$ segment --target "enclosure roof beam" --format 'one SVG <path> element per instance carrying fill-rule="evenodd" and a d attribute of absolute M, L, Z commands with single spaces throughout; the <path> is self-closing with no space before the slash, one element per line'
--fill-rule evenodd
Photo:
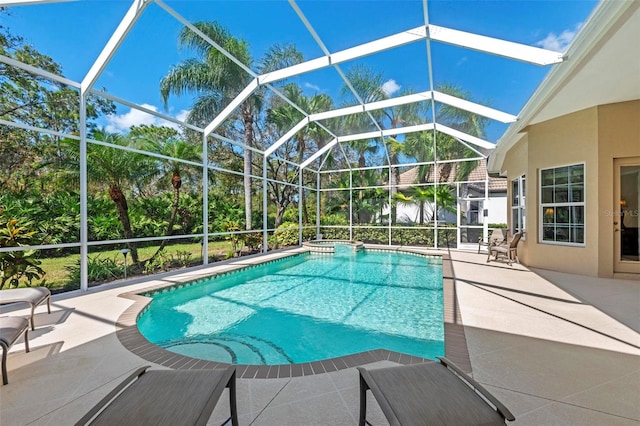
<path fill-rule="evenodd" d="M 232 114 L 234 110 L 240 106 L 259 86 L 257 77 L 255 78 L 232 100 L 223 110 L 210 124 L 205 127 L 205 135 L 212 133 L 216 129 Z"/>
<path fill-rule="evenodd" d="M 422 26 L 399 33 L 327 55 L 322 57 L 291 66 L 259 76 L 261 84 L 269 83 L 295 76 L 308 72 L 316 70 L 390 49 L 421 40 L 426 37 L 426 28 Z"/>
<path fill-rule="evenodd" d="M 306 160 L 300 164 L 300 169 L 304 169 L 305 168 L 319 157 L 330 149 L 335 145 L 338 143 L 338 138 L 334 138 L 326 145 L 317 151 L 311 156 Z"/>
<path fill-rule="evenodd" d="M 295 0 L 289 0 L 289 3 L 305 26 L 327 57 L 330 57 L 330 51 L 322 41 L 320 37 L 302 11 L 298 6 Z M 341 69 L 338 63 L 333 63 L 332 65 L 345 84 L 349 89 L 360 105 L 364 105 L 366 103 L 362 98 L 349 79 Z M 380 131 L 382 130 L 379 124 L 370 112 L 366 112 L 373 125 Z M 385 145 L 385 154 L 388 161 L 390 161 L 387 147 Z M 332 136 L 336 136 L 332 134 Z"/>
<path fill-rule="evenodd" d="M 539 65 L 548 65 L 564 61 L 563 54 L 544 49 L 451 29 L 434 25 L 428 24 L 340 51 L 318 58 L 257 76 L 257 82 L 253 81 L 230 105 L 235 105 L 233 109 L 227 107 L 205 130 L 212 131 L 225 120 L 237 106 L 261 85 L 274 82 L 331 66 L 425 39 L 429 39 L 489 53 Z M 511 119 L 503 115 L 502 119 Z M 320 41 L 320 47 L 324 46 Z"/>
<path fill-rule="evenodd" d="M 264 155 L 267 156 L 271 155 L 274 152 L 281 146 L 289 140 L 299 131 L 306 126 L 309 122 L 309 118 L 304 118 L 297 124 L 278 140 L 264 151 Z"/>
<path fill-rule="evenodd" d="M 0 7 L 7 7 L 18 6 L 38 4 L 53 3 L 57 3 L 73 1 L 75 0 L 0 0 Z"/>
<path fill-rule="evenodd" d="M 485 140 L 451 128 L 438 123 L 435 126 L 435 130 L 449 135 L 455 138 L 461 139 L 467 142 L 485 149 L 494 149 L 496 145 L 492 143 Z"/>
<path fill-rule="evenodd" d="M 143 12 L 152 0 L 133 0 L 132 4 L 96 60 L 91 67 L 81 84 L 81 92 L 85 93 L 92 88 L 98 78 L 114 54 Z"/>
<path fill-rule="evenodd" d="M 170 116 L 164 114 L 123 99 L 105 92 L 96 89 L 92 89 L 88 92 L 94 95 L 99 96 L 130 107 L 130 108 L 142 111 L 151 115 L 173 123 L 190 129 L 199 132 L 203 132 L 203 129 L 188 123 L 183 122 L 178 119 L 174 117 Z"/>
<path fill-rule="evenodd" d="M 441 42 L 527 62 L 539 65 L 548 65 L 561 62 L 565 59 L 561 53 L 517 43 L 429 24 L 411 29 L 350 48 L 345 49 L 328 55 L 258 76 L 261 84 L 266 84 L 355 59 L 429 38 Z"/>
<path fill-rule="evenodd" d="M 431 91 L 427 91 L 414 94 L 407 95 L 364 104 L 342 108 L 324 112 L 312 114 L 309 117 L 311 121 L 316 121 L 359 113 L 371 111 L 396 106 L 429 100 L 432 96 Z"/>
<path fill-rule="evenodd" d="M 429 24 L 428 27 L 428 38 L 432 40 L 480 51 L 538 65 L 550 65 L 562 62 L 565 58 L 563 54 L 545 49 L 489 37 Z"/>
<path fill-rule="evenodd" d="M 434 101 L 442 103 L 476 114 L 492 119 L 505 123 L 512 123 L 516 121 L 517 117 L 513 115 L 488 107 L 460 98 L 437 91 L 433 90 Z"/>
<path fill-rule="evenodd" d="M 253 77 L 257 77 L 257 74 L 241 61 L 209 37 L 190 22 L 166 4 L 161 0 L 152 0 L 168 13 L 204 40 L 246 72 Z"/>
<path fill-rule="evenodd" d="M 58 75 L 24 63 L 3 55 L 0 55 L 0 62 L 2 62 L 33 74 L 38 75 L 63 84 L 76 88 L 80 88 L 80 83 L 74 81 Z"/>
<path fill-rule="evenodd" d="M 357 140 L 361 140 L 396 135 L 430 130 L 434 129 L 434 123 L 427 123 L 418 125 L 394 128 L 390 129 L 386 129 L 381 132 L 377 131 L 341 136 L 337 137 L 339 142 L 347 142 Z"/>

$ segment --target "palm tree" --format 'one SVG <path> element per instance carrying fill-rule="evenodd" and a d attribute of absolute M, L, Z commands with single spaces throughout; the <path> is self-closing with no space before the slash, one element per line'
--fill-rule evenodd
<path fill-rule="evenodd" d="M 193 50 L 198 57 L 185 60 L 172 68 L 160 82 L 160 91 L 166 108 L 169 95 L 173 93 L 178 96 L 191 92 L 199 95 L 192 108 L 187 121 L 202 125 L 211 122 L 231 100 L 249 84 L 253 77 L 204 39 L 186 27 L 180 32 L 178 40 L 180 47 Z M 255 65 L 260 74 L 302 62 L 302 56 L 293 45 L 274 45 L 258 63 L 254 64 L 248 43 L 231 35 L 229 31 L 215 22 L 195 22 L 194 26 L 249 68 Z M 254 123 L 257 112 L 261 107 L 261 96 L 251 96 L 240 105 L 238 119 L 242 130 L 244 145 L 251 148 L 254 144 Z M 252 194 L 251 187 L 252 153 L 250 149 L 243 149 L 244 175 L 245 225 L 247 230 L 252 228 Z"/>
<path fill-rule="evenodd" d="M 366 103 L 384 100 L 391 98 L 384 90 L 384 79 L 383 75 L 366 66 L 355 66 L 348 71 L 347 76 L 357 94 Z M 416 124 L 419 120 L 421 105 L 414 103 L 384 109 L 372 111 L 371 114 L 381 128 L 397 128 L 409 124 Z M 403 152 L 403 145 L 396 140 L 397 136 L 393 135 L 386 141 L 390 164 L 392 166 L 398 164 L 400 156 Z M 396 194 L 399 181 L 399 169 L 391 166 L 391 191 L 392 196 Z M 391 219 L 392 225 L 396 223 L 396 206 L 391 205 Z M 346 86 L 341 91 L 342 95 L 353 95 L 350 88 Z M 405 90 L 399 95 L 406 95 L 412 92 Z"/>
<path fill-rule="evenodd" d="M 414 187 L 412 190 L 412 199 L 420 202 L 420 223 L 424 224 L 424 207 L 427 202 L 435 201 L 435 205 L 431 208 L 431 220 L 438 221 L 438 211 L 444 211 L 455 212 L 456 198 L 451 188 L 447 185 L 434 185 L 436 186 L 422 187 Z"/>
<path fill-rule="evenodd" d="M 416 161 L 422 163 L 430 162 L 434 160 L 434 155 L 433 132 L 425 131 L 407 134 L 405 137 L 404 146 L 404 153 L 409 156 L 415 158 Z M 431 167 L 429 164 L 422 164 L 418 166 L 418 171 L 416 179 L 417 183 L 426 183 Z"/>
<path fill-rule="evenodd" d="M 358 186 L 365 186 L 365 182 L 367 181 L 367 177 L 366 170 L 362 170 L 366 165 L 366 160 L 367 156 L 376 152 L 378 148 L 376 144 L 372 144 L 372 140 L 355 140 L 348 143 L 356 150 L 358 158 Z M 358 203 L 362 202 L 364 196 L 364 192 L 361 188 L 358 192 L 358 196 L 357 201 Z M 359 213 L 358 220 L 361 224 L 364 219 Z"/>
<path fill-rule="evenodd" d="M 133 183 L 149 173 L 147 157 L 115 148 L 101 146 L 88 143 L 87 152 L 87 169 L 89 180 L 99 184 L 103 182 L 107 185 L 110 199 L 114 201 L 125 239 L 133 239 L 133 234 L 128 213 L 128 207 L 125 190 L 131 187 Z M 103 129 L 95 129 L 91 135 L 91 139 L 121 146 L 128 146 L 127 138 L 115 133 L 110 133 Z M 132 260 L 136 264 L 140 262 L 135 242 L 127 242 L 128 247 L 131 251 Z"/>
<path fill-rule="evenodd" d="M 436 111 L 437 121 L 448 126 L 477 137 L 484 138 L 484 129 L 489 119 L 473 113 L 444 104 Z M 438 133 L 437 147 L 438 157 L 439 160 L 449 160 L 470 158 L 478 155 L 451 136 Z M 477 161 L 466 161 L 458 163 L 455 180 L 465 180 L 468 176 L 478 165 Z M 464 91 L 458 87 L 450 84 L 443 84 L 437 88 L 441 92 L 464 99 L 470 99 L 470 94 Z M 452 169 L 452 163 L 445 163 L 440 170 L 440 182 L 447 182 Z"/>
<path fill-rule="evenodd" d="M 190 161 L 197 161 L 201 159 L 201 150 L 200 146 L 186 141 L 178 137 L 178 133 L 174 131 L 168 133 L 163 131 L 165 128 L 142 126 L 139 128 L 131 128 L 130 137 L 135 140 L 145 150 L 173 158 Z M 179 161 L 169 161 L 161 160 L 156 163 L 156 174 L 160 175 L 160 179 L 166 181 L 170 181 L 173 188 L 173 194 L 172 207 L 169 220 L 165 236 L 172 236 L 179 206 L 180 198 L 180 191 L 183 181 L 183 176 L 190 176 L 193 169 Z M 152 261 L 157 255 L 167 244 L 169 240 L 163 240 L 156 252 L 148 261 Z"/>
<path fill-rule="evenodd" d="M 285 86 L 283 90 L 286 97 L 308 114 L 311 114 L 332 109 L 333 103 L 332 99 L 326 94 L 314 95 L 308 98 L 302 93 L 302 89 L 293 83 Z M 282 103 L 268 110 L 267 120 L 273 124 L 281 131 L 286 131 L 290 129 L 298 123 L 304 118 L 303 114 L 299 110 L 288 103 Z M 307 154 L 308 142 L 315 141 L 317 149 L 323 148 L 324 144 L 323 136 L 326 137 L 326 132 L 319 127 L 316 123 L 311 123 L 302 129 L 295 135 L 296 143 L 296 157 L 295 161 L 299 164 L 303 162 L 305 154 Z M 301 199 L 303 218 L 303 223 L 309 223 L 309 217 L 306 202 L 306 198 L 303 190 Z M 277 227 L 281 222 L 282 218 L 282 214 L 277 214 L 275 226 Z M 269 185 L 280 185 L 276 182 L 269 182 Z M 278 212 L 284 212 L 284 209 L 279 209 Z"/>
<path fill-rule="evenodd" d="M 395 165 L 399 163 L 400 155 L 404 153 L 405 149 L 404 144 L 397 141 L 393 135 L 386 140 L 387 150 L 391 165 Z M 399 177 L 399 169 L 396 167 L 391 167 L 391 193 L 392 197 L 398 193 Z M 396 205 L 392 203 L 391 210 L 391 225 L 395 225 L 397 221 L 397 212 Z"/>

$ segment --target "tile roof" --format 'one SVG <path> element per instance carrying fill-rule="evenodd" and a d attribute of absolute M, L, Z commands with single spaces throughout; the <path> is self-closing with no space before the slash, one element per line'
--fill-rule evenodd
<path fill-rule="evenodd" d="M 417 181 L 418 173 L 418 167 L 414 167 L 400 174 L 398 186 L 400 190 L 409 188 Z M 478 166 L 471 172 L 466 180 L 471 182 L 476 181 L 484 181 L 487 173 L 487 163 L 485 159 L 478 162 Z M 489 192 L 507 192 L 507 178 L 499 178 L 489 177 Z M 456 172 L 460 163 L 454 163 L 448 178 L 445 183 L 455 183 Z M 434 170 L 432 167 L 427 178 L 427 182 L 434 182 Z M 439 167 L 441 171 L 444 164 L 439 164 Z"/>

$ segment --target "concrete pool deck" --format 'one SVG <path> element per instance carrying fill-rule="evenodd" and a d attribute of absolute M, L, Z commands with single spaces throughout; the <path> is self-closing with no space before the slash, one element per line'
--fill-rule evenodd
<path fill-rule="evenodd" d="M 514 424 L 531 425 L 636 425 L 640 424 L 640 281 L 603 279 L 529 269 L 517 264 L 512 267 L 496 262 L 486 263 L 486 255 L 452 250 L 450 271 L 474 378 L 498 397 L 517 416 Z M 116 335 L 117 321 L 135 302 L 118 296 L 123 293 L 140 291 L 156 284 L 180 279 L 179 273 L 164 278 L 95 288 L 84 294 L 57 295 L 53 297 L 51 315 L 41 308 L 36 309 L 36 330 L 29 333 L 31 353 L 24 353 L 24 346 L 20 341 L 12 348 L 8 361 L 9 385 L 0 387 L 0 425 L 61 425 L 75 422 L 133 369 L 144 364 L 164 368 L 139 357 L 125 348 Z M 310 376 L 266 379 L 238 379 L 238 411 L 240 425 L 356 425 L 358 416 L 358 378 L 354 367 Z M 224 394 L 209 423 L 218 424 L 227 417 L 228 407 Z M 385 424 L 384 418 L 374 402 L 370 400 L 368 415 L 373 424 Z M 4 307 L 0 315 L 29 315 L 29 310 Z M 394 365 L 394 361 L 382 360 L 369 365 L 375 366 Z M 187 272 L 193 278 L 208 272 L 201 269 Z M 214 268 L 231 268 L 229 263 Z M 242 258 L 236 262 L 253 262 Z"/>

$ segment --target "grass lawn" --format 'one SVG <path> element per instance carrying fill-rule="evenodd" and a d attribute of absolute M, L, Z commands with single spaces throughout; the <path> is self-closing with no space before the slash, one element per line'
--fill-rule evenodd
<path fill-rule="evenodd" d="M 70 279 L 70 271 L 66 268 L 76 266 L 80 259 L 80 254 L 72 254 L 67 256 L 42 258 L 40 265 L 45 272 L 46 286 L 52 289 L 63 288 L 71 284 Z M 163 258 L 168 259 L 180 260 L 186 263 L 201 262 L 202 257 L 201 252 L 202 248 L 199 243 L 192 243 L 188 244 L 175 244 L 165 246 Z M 209 242 L 208 249 L 209 258 L 224 257 L 232 248 L 231 241 L 217 241 L 215 242 Z M 116 264 L 124 267 L 124 258 L 118 249 L 89 253 L 89 258 L 92 259 L 98 258 L 104 260 L 112 260 Z M 140 260 L 147 260 L 156 252 L 157 246 L 139 248 L 138 252 Z M 131 257 L 129 254 L 127 258 L 129 266 L 131 265 Z M 22 286 L 26 285 L 26 281 L 21 283 Z M 36 285 L 39 283 L 35 282 L 31 285 Z"/>

